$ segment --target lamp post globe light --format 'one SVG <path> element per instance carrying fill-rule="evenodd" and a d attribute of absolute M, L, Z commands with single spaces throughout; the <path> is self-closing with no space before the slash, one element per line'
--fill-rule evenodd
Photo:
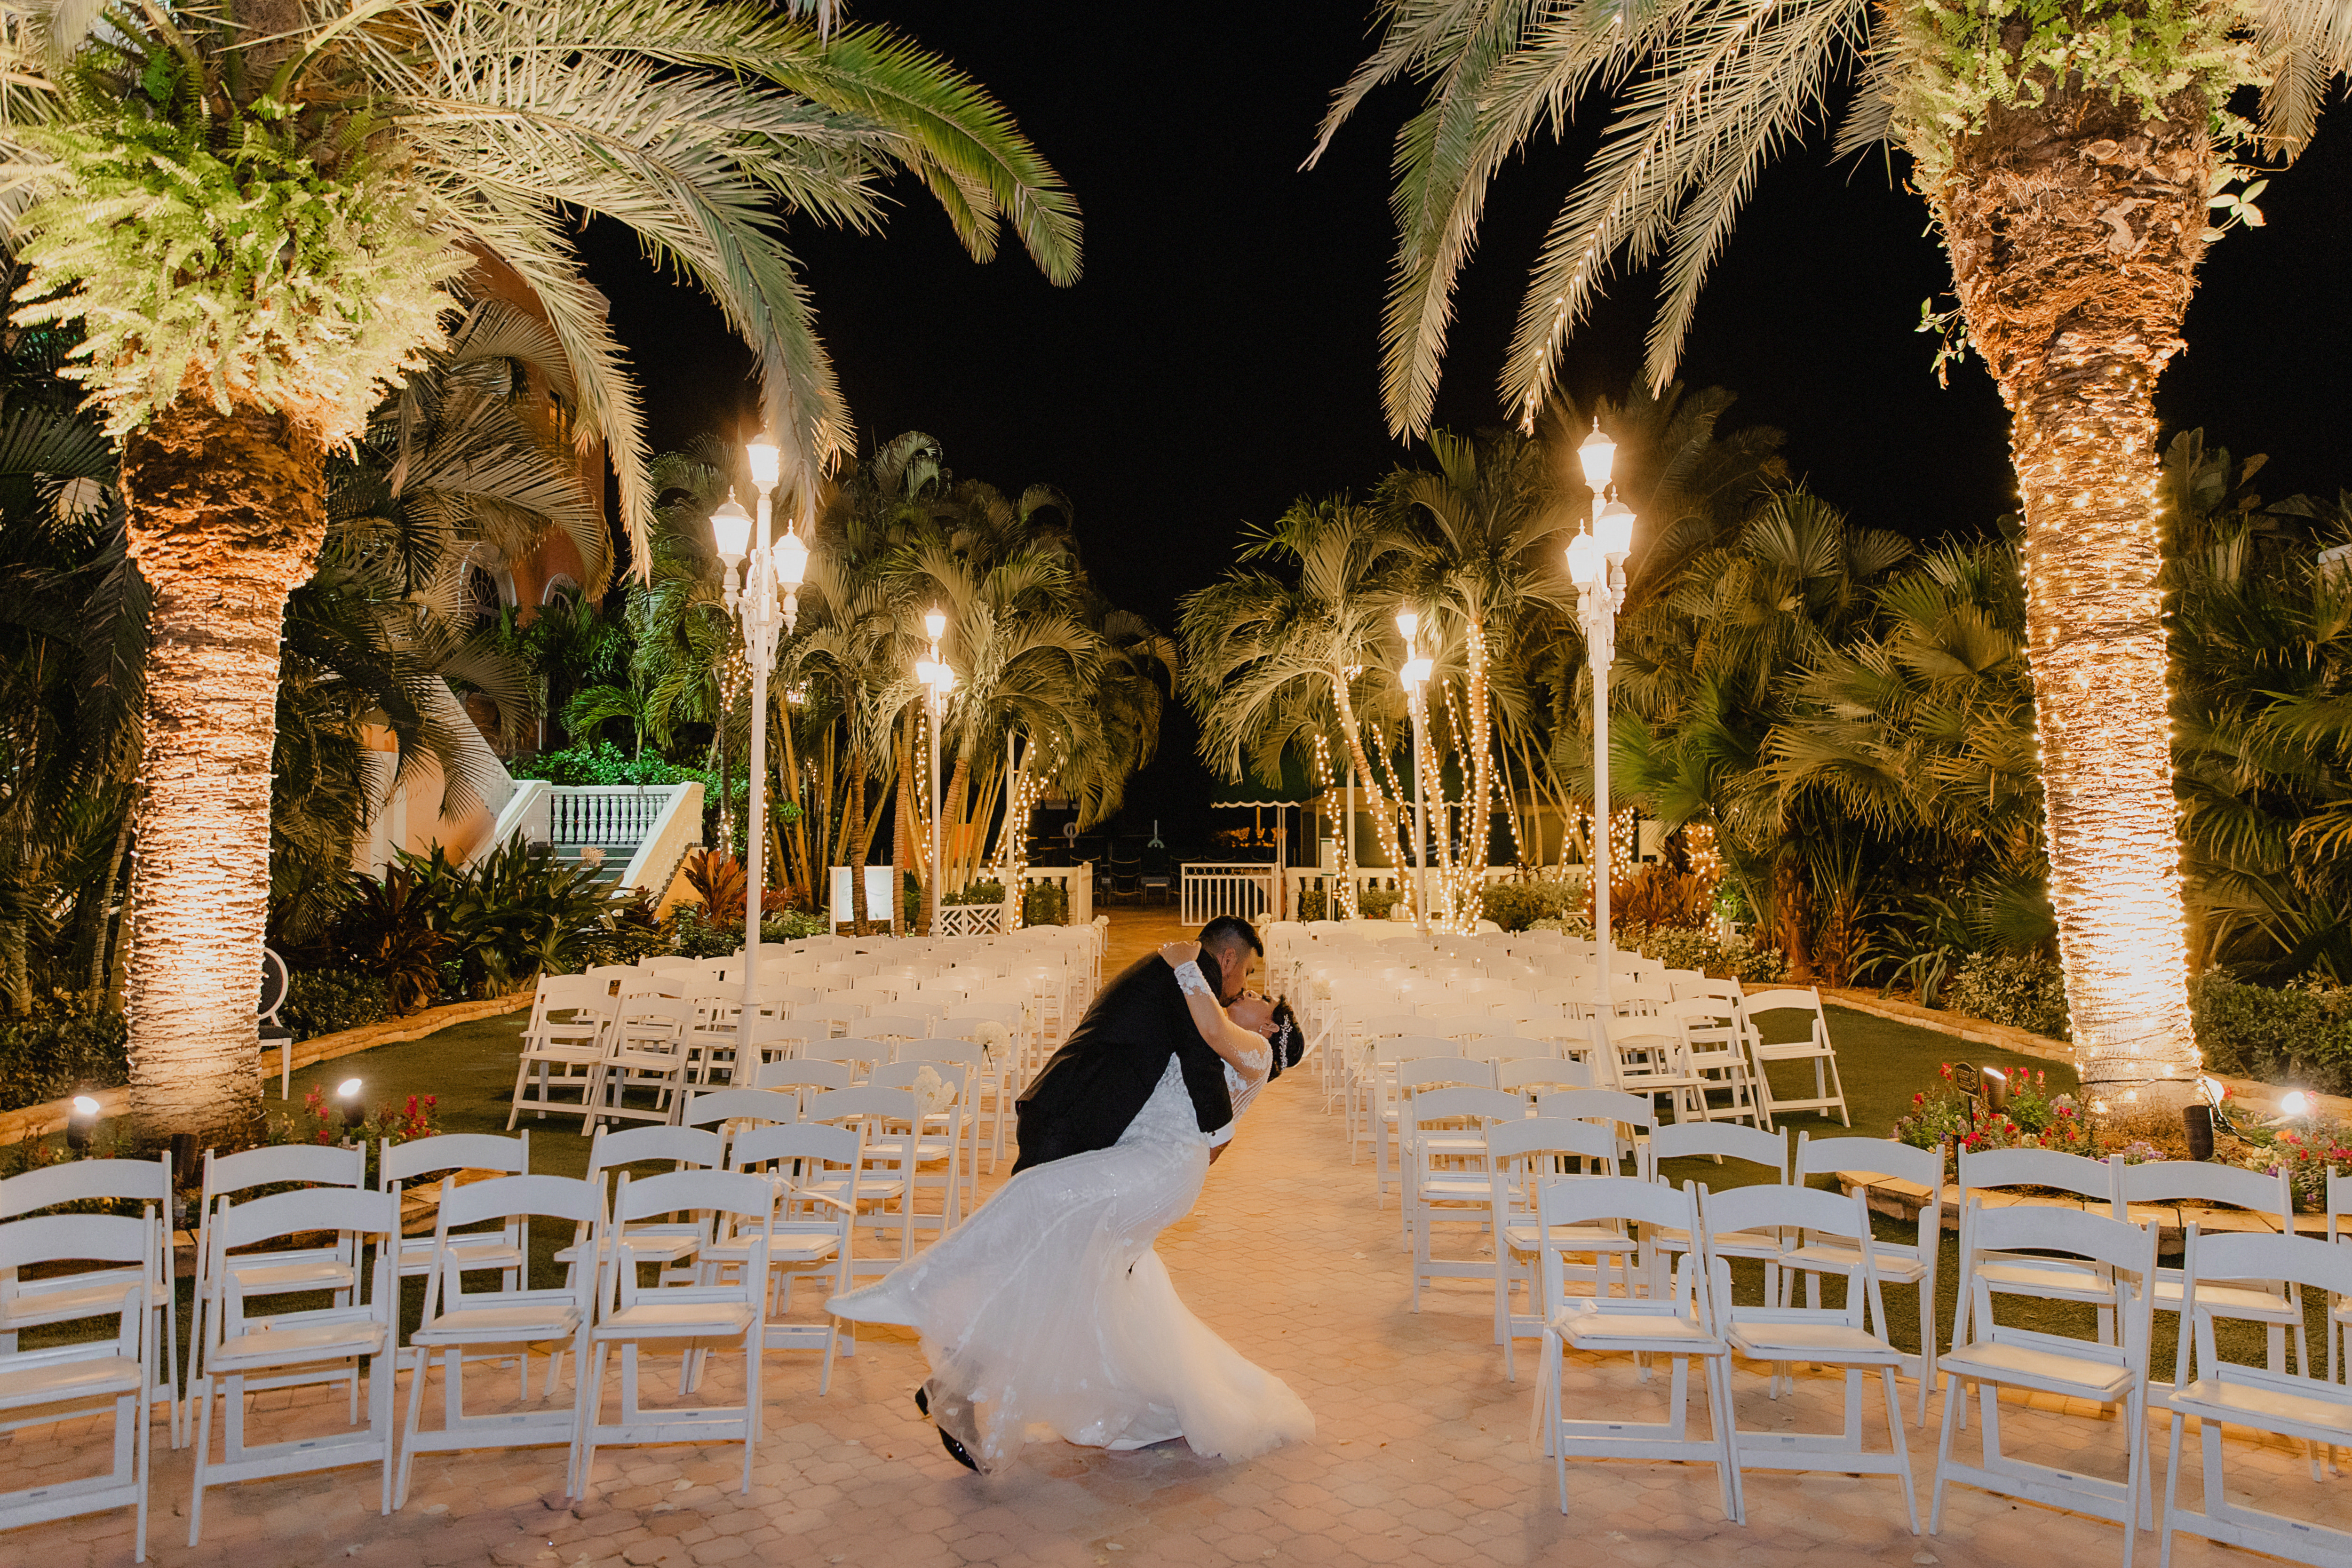
<path fill-rule="evenodd" d="M 917 680 L 925 687 L 929 739 L 929 850 L 926 889 L 926 931 L 936 935 L 941 904 L 941 780 L 940 730 L 944 700 L 956 685 L 955 672 L 942 658 L 940 645 L 947 627 L 947 616 L 935 606 L 924 617 L 924 627 L 929 642 L 929 658 L 916 663 Z"/>
<path fill-rule="evenodd" d="M 755 1009 L 764 872 L 766 810 L 765 740 L 768 679 L 781 637 L 796 628 L 797 590 L 803 580 L 809 549 L 791 526 L 782 540 L 771 543 L 772 495 L 781 477 L 781 452 L 763 437 L 746 446 L 748 466 L 757 494 L 757 520 L 738 502 L 732 490 L 710 518 L 715 543 L 721 559 L 725 605 L 739 620 L 751 672 L 749 801 L 745 849 L 745 931 L 742 1006 L 747 1018 Z"/>
<path fill-rule="evenodd" d="M 1596 957 L 1596 1001 L 1603 1019 L 1610 1016 L 1612 967 L 1609 756 L 1609 678 L 1613 657 L 1614 622 L 1625 592 L 1623 563 L 1630 551 L 1636 516 L 1610 492 L 1615 444 L 1599 430 L 1597 418 L 1592 430 L 1579 447 L 1578 458 L 1593 500 L 1590 530 L 1580 530 L 1566 549 L 1568 570 L 1579 591 L 1580 624 L 1588 648 L 1593 697 L 1593 826 L 1589 860 L 1593 887 Z"/>
<path fill-rule="evenodd" d="M 1428 889 L 1426 872 L 1428 856 L 1423 773 L 1423 749 L 1426 721 L 1423 689 L 1433 671 L 1433 660 L 1420 654 L 1417 646 L 1419 614 L 1410 608 L 1398 611 L 1395 622 L 1403 639 L 1406 657 L 1399 673 L 1407 695 L 1409 715 L 1412 727 L 1412 749 L 1415 909 L 1416 929 L 1425 936 L 1429 926 Z"/>

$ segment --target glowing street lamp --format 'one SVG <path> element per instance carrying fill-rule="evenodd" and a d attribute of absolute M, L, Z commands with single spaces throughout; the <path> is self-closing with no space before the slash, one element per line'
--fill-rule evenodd
<path fill-rule="evenodd" d="M 1609 679 L 1613 658 L 1614 623 L 1626 589 L 1622 564 L 1631 549 L 1635 517 L 1632 510 L 1610 494 L 1615 444 L 1599 430 L 1597 420 L 1577 454 L 1594 502 L 1590 531 L 1580 530 L 1566 549 L 1569 574 L 1579 589 L 1580 623 L 1588 649 L 1593 696 L 1593 782 L 1594 818 L 1590 861 L 1594 894 L 1594 922 L 1597 956 L 1596 1002 L 1603 1019 L 1611 1015 L 1611 961 L 1612 951 L 1610 902 Z"/>
<path fill-rule="evenodd" d="M 936 934 L 941 900 L 941 789 L 940 728 L 944 700 L 956 685 L 955 671 L 942 659 L 940 645 L 948 626 L 946 615 L 935 606 L 923 617 L 929 646 L 929 658 L 916 663 L 916 679 L 926 689 L 925 700 L 929 724 L 929 771 L 930 834 L 929 871 L 926 879 L 926 930 Z"/>
<path fill-rule="evenodd" d="M 723 562 L 722 579 L 727 610 L 738 617 L 751 673 L 751 721 L 748 764 L 751 784 L 745 849 L 745 940 L 743 956 L 743 1010 L 748 1018 L 755 1008 L 763 888 L 766 820 L 765 753 L 768 679 L 781 636 L 796 630 L 797 590 L 803 581 L 810 551 L 791 524 L 784 538 L 771 542 L 772 494 L 781 478 L 782 451 L 763 437 L 746 445 L 747 465 L 758 495 L 756 521 L 731 492 L 711 517 L 714 539 Z"/>
<path fill-rule="evenodd" d="M 1399 672 L 1406 691 L 1413 734 L 1412 748 L 1415 902 L 1416 930 L 1426 935 L 1429 922 L 1427 876 L 1428 846 L 1423 774 L 1423 752 L 1426 714 L 1423 689 L 1433 672 L 1433 661 L 1419 652 L 1417 646 L 1419 614 L 1410 609 L 1401 609 L 1395 620 L 1403 639 L 1406 658 Z"/>

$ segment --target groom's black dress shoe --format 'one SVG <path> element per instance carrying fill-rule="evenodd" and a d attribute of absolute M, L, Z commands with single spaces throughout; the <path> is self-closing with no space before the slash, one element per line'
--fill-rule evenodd
<path fill-rule="evenodd" d="M 978 1468 L 976 1462 L 961 1444 L 943 1428 L 938 1428 L 943 1447 L 949 1456 L 966 1468 L 977 1473 Z M 914 1394 L 914 1400 L 919 1412 L 928 1418 L 930 1413 L 926 1389 L 919 1386 Z"/>

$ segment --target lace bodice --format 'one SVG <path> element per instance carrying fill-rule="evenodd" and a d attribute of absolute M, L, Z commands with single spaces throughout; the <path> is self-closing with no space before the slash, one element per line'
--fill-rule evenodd
<path fill-rule="evenodd" d="M 1185 1084 L 1180 1058 L 1171 1053 L 1153 1092 L 1117 1142 L 1120 1147 L 1142 1141 L 1201 1143 L 1208 1141 L 1198 1126 L 1198 1117 Z"/>

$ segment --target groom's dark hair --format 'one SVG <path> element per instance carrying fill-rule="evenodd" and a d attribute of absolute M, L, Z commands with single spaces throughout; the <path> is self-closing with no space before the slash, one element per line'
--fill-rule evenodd
<path fill-rule="evenodd" d="M 1221 916 L 1211 920 L 1200 931 L 1197 941 L 1204 949 L 1244 945 L 1262 957 L 1265 952 L 1261 938 L 1250 922 L 1234 916 Z"/>

